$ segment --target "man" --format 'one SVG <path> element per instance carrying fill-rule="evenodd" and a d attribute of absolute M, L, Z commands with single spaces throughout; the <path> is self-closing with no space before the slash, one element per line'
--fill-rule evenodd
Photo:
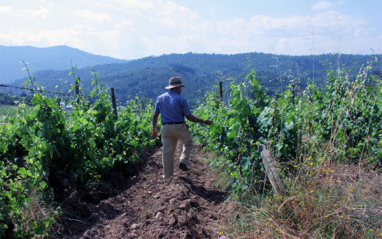
<path fill-rule="evenodd" d="M 169 79 L 169 85 L 165 88 L 170 90 L 166 93 L 160 95 L 157 99 L 152 120 L 153 127 L 152 138 L 157 138 L 158 134 L 157 129 L 157 125 L 159 114 L 161 114 L 161 121 L 162 125 L 161 132 L 163 146 L 162 155 L 163 168 L 165 181 L 168 182 L 174 171 L 174 160 L 175 152 L 178 140 L 182 141 L 183 149 L 180 159 L 179 168 L 184 171 L 188 171 L 188 166 L 189 156 L 193 145 L 192 134 L 185 122 L 185 116 L 190 122 L 203 123 L 207 125 L 212 125 L 214 122 L 208 119 L 204 120 L 193 115 L 192 114 L 184 97 L 180 95 L 182 91 L 182 87 L 186 87 L 182 83 L 180 77 L 173 77 Z"/>

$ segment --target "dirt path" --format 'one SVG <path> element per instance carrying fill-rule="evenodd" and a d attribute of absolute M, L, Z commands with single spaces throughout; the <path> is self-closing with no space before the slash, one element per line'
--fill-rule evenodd
<path fill-rule="evenodd" d="M 219 227 L 218 220 L 223 217 L 222 203 L 227 199 L 227 194 L 214 186 L 215 176 L 209 169 L 208 163 L 202 160 L 206 157 L 201 146 L 195 145 L 191 154 L 190 169 L 185 173 L 176 167 L 173 180 L 168 186 L 163 183 L 162 175 L 161 148 L 157 150 L 146 159 L 142 168 L 130 181 L 126 182 L 126 187 L 117 195 L 104 200 L 96 205 L 82 205 L 87 209 L 85 213 L 79 213 L 71 218 L 67 215 L 63 220 L 60 230 L 56 230 L 57 237 L 64 238 L 101 238 L 106 239 L 131 238 L 219 238 Z M 179 156 L 181 148 L 179 144 L 177 151 Z"/>

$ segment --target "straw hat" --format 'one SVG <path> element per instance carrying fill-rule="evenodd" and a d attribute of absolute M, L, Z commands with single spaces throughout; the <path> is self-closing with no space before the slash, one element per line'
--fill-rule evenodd
<path fill-rule="evenodd" d="M 170 89 L 178 87 L 184 87 L 186 86 L 182 84 L 180 77 L 173 77 L 169 79 L 169 86 L 165 87 L 165 89 Z"/>

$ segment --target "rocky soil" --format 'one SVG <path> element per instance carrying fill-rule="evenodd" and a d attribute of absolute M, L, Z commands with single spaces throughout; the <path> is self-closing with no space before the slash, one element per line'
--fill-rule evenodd
<path fill-rule="evenodd" d="M 118 193 L 101 201 L 96 204 L 88 203 L 67 199 L 62 206 L 65 212 L 59 219 L 54 229 L 53 238 L 101 238 L 105 239 L 132 238 L 220 238 L 219 229 L 219 220 L 224 218 L 228 212 L 223 208 L 228 195 L 222 189 L 215 186 L 216 176 L 211 172 L 210 167 L 205 159 L 207 157 L 201 146 L 195 145 L 192 152 L 188 171 L 182 171 L 176 167 L 172 182 L 167 185 L 162 178 L 163 173 L 162 169 L 161 148 L 152 152 L 144 159 L 140 169 L 136 169 L 135 175 L 128 180 L 121 178 L 123 187 Z M 178 145 L 177 152 L 180 156 L 181 145 Z"/>

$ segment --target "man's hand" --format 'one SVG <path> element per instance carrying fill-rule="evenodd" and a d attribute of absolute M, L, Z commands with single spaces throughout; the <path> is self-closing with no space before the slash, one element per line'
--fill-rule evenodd
<path fill-rule="evenodd" d="M 208 125 L 212 125 L 213 123 L 213 121 L 208 119 L 206 119 L 205 121 L 204 119 L 204 124 Z"/>
<path fill-rule="evenodd" d="M 202 119 L 204 118 L 200 118 L 193 115 L 189 115 L 185 117 L 192 122 L 198 123 L 202 123 L 208 125 L 212 125 L 213 123 L 213 121 L 208 119 L 204 120 Z"/>
<path fill-rule="evenodd" d="M 158 136 L 158 131 L 154 129 L 152 133 L 152 136 L 155 140 Z"/>

